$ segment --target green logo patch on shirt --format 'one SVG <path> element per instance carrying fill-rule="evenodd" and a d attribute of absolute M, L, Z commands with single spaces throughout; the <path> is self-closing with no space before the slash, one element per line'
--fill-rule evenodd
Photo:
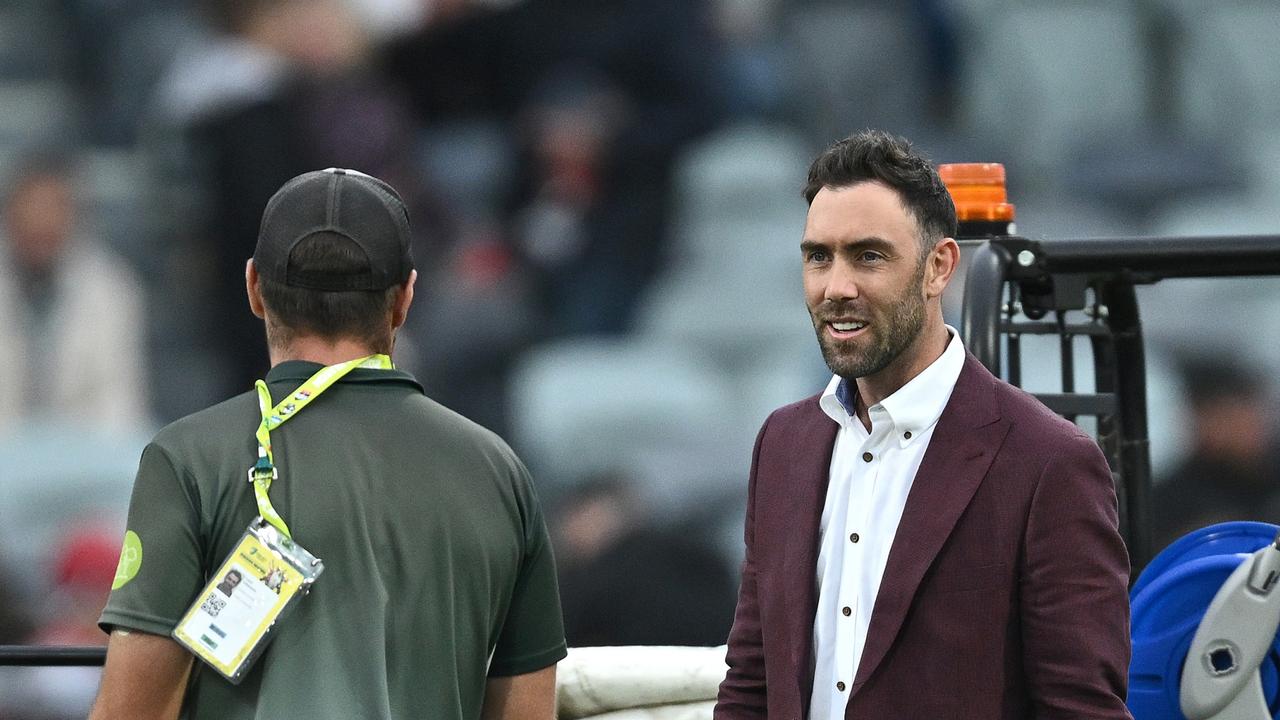
<path fill-rule="evenodd" d="M 133 579 L 139 572 L 142 561 L 142 545 L 139 537 L 134 531 L 130 530 L 126 532 L 123 546 L 112 586 L 113 590 L 121 588 Z"/>

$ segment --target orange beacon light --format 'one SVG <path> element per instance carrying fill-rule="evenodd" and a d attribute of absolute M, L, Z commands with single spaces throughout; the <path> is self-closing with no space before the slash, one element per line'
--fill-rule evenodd
<path fill-rule="evenodd" d="M 962 238 L 976 238 L 1015 234 L 1015 206 L 1007 201 L 1005 167 L 999 163 L 952 163 L 938 165 L 938 172 L 952 197 L 956 210 L 959 227 L 958 236 Z"/>

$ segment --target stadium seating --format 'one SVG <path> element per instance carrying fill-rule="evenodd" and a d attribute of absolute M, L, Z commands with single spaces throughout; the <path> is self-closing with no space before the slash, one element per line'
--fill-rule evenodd
<path fill-rule="evenodd" d="M 1031 180 L 1050 178 L 1067 166 L 1073 153 L 1090 142 L 1135 136 L 1144 123 L 1150 78 L 1141 22 L 1136 8 L 1130 3 L 1076 1 L 1060 3 L 1009 4 L 992 13 L 977 14 L 966 19 L 964 36 L 975 40 L 964 43 L 964 117 L 968 132 L 985 137 L 1005 151 L 1001 156 L 1016 158 L 1018 170 Z"/>
<path fill-rule="evenodd" d="M 636 492 L 657 503 L 678 503 L 700 487 L 710 491 L 727 475 L 745 478 L 752 437 L 731 432 L 737 391 L 708 358 L 686 347 L 628 340 L 583 338 L 564 340 L 539 346 L 521 357 L 511 376 L 512 440 L 546 488 L 559 491 L 595 474 L 624 471 L 641 483 Z"/>

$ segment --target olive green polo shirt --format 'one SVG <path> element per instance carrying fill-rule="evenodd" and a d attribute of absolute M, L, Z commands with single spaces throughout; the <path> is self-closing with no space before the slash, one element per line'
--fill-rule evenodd
<path fill-rule="evenodd" d="M 199 660 L 182 717 L 197 719 L 363 718 L 480 718 L 486 677 L 529 673 L 558 662 L 566 652 L 552 553 L 540 507 L 528 471 L 501 438 L 428 399 L 411 375 L 397 370 L 355 369 L 271 435 L 279 476 L 269 489 L 272 502 L 288 524 L 296 541 L 325 562 L 325 571 L 294 612 L 281 623 L 271 644 L 240 685 L 232 685 Z M 255 393 L 249 392 L 166 426 L 143 452 L 129 510 L 125 555 L 100 624 L 168 635 L 259 511 L 246 473 L 256 458 L 255 428 L 261 420 Z M 322 366 L 293 360 L 274 367 L 266 378 L 273 399 L 289 394 Z"/>

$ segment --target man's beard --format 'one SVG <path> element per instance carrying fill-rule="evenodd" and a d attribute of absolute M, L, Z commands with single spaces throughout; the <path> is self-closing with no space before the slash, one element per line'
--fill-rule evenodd
<path fill-rule="evenodd" d="M 871 321 L 872 346 L 860 351 L 833 338 L 826 331 L 826 322 L 818 317 L 839 317 L 844 309 L 840 304 L 821 305 L 818 313 L 810 312 L 825 362 L 834 374 L 849 380 L 876 374 L 887 367 L 905 351 L 919 336 L 923 329 L 925 318 L 925 305 L 921 293 L 925 265 L 921 263 L 913 280 L 891 304 L 887 317 L 876 315 L 867 319 Z"/>

